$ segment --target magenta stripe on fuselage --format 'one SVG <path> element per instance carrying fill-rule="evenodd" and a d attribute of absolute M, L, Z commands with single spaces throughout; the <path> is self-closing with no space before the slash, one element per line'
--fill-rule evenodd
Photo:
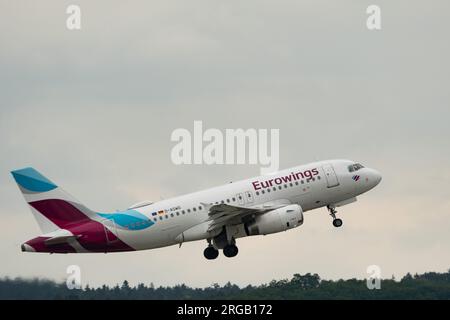
<path fill-rule="evenodd" d="M 69 202 L 57 199 L 48 199 L 28 203 L 34 208 L 60 228 L 68 230 L 74 235 L 79 237 L 77 240 L 84 249 L 93 252 L 106 252 L 129 251 L 135 250 L 122 241 L 101 223 L 91 219 Z M 46 238 L 42 237 L 38 237 L 26 243 L 30 245 L 38 252 L 74 252 L 73 248 L 67 244 L 63 244 L 51 246 L 47 246 L 43 243 Z"/>

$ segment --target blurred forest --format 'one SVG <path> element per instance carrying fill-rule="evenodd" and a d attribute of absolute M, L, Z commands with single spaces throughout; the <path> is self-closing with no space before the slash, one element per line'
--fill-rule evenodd
<path fill-rule="evenodd" d="M 12 279 L 6 278 L 0 279 L 0 299 L 86 299 L 90 300 L 101 299 L 109 300 L 114 299 L 159 299 L 174 300 L 207 299 L 286 299 L 294 300 L 301 299 L 421 299 L 450 299 L 450 270 L 445 273 L 430 272 L 418 275 L 407 274 L 399 280 L 393 279 L 381 279 L 381 290 L 368 290 L 366 280 L 351 279 L 334 281 L 330 280 L 323 280 L 316 274 L 294 274 L 290 280 L 273 280 L 269 283 L 256 286 L 248 286 L 241 288 L 236 285 L 228 283 L 223 286 L 217 284 L 204 288 L 192 288 L 182 284 L 171 287 L 156 287 L 151 283 L 147 285 L 142 284 L 132 287 L 125 281 L 119 286 L 109 287 L 105 285 L 97 288 L 91 288 L 87 286 L 81 289 L 69 290 L 65 283 L 57 283 L 49 280 L 35 279 Z"/>

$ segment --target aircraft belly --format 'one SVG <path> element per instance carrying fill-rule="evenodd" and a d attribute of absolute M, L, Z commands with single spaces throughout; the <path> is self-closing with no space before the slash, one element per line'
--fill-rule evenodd
<path fill-rule="evenodd" d="M 157 248 L 171 245 L 175 244 L 174 238 L 170 236 L 172 232 L 165 230 L 155 228 L 154 230 L 146 230 L 136 231 L 122 230 L 120 233 L 120 237 L 123 241 L 131 246 L 136 250 L 141 250 Z"/>

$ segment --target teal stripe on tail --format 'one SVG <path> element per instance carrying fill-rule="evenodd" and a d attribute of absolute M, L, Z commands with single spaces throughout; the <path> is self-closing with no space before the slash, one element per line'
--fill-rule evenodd
<path fill-rule="evenodd" d="M 25 191 L 36 192 L 34 193 L 50 191 L 58 187 L 56 185 L 34 169 L 30 167 L 22 169 L 16 170 L 11 172 L 15 180 L 20 187 Z"/>

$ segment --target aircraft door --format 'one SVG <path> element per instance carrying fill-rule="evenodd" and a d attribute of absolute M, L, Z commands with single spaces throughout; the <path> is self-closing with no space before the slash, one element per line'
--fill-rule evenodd
<path fill-rule="evenodd" d="M 117 234 L 117 229 L 114 220 L 110 219 L 105 219 L 100 222 L 102 223 L 104 227 L 106 243 L 107 247 L 114 243 L 119 241 L 118 237 L 116 236 Z"/>
<path fill-rule="evenodd" d="M 245 194 L 246 202 L 249 203 L 253 203 L 253 193 L 250 191 L 246 191 Z"/>
<path fill-rule="evenodd" d="M 332 165 L 330 164 L 326 164 L 321 168 L 323 168 L 327 182 L 327 187 L 329 188 L 334 187 L 339 185 L 339 182 L 336 174 Z"/>

